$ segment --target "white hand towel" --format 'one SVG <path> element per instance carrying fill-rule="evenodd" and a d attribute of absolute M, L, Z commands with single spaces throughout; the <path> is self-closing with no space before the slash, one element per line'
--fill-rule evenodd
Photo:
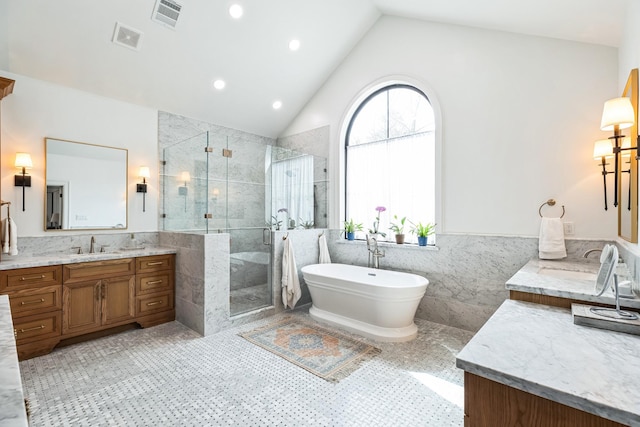
<path fill-rule="evenodd" d="M 292 243 L 290 238 L 286 238 L 284 245 L 282 264 L 282 296 L 284 308 L 290 307 L 293 308 L 301 296 L 301 291 L 294 254 Z"/>
<path fill-rule="evenodd" d="M 560 218 L 542 218 L 539 237 L 539 259 L 559 259 L 567 257 L 564 236 L 563 223 Z"/>
<path fill-rule="evenodd" d="M 331 263 L 330 255 L 328 249 L 326 238 L 324 234 L 322 234 L 319 238 L 319 262 L 320 264 L 327 263 Z"/>
<path fill-rule="evenodd" d="M 9 217 L 8 221 L 9 235 L 9 255 L 18 255 L 17 234 L 17 226 L 13 219 Z"/>
<path fill-rule="evenodd" d="M 2 242 L 2 253 L 8 254 L 9 252 L 9 228 L 8 219 L 5 219 L 1 221 L 2 226 L 2 230 L 1 234 Z"/>

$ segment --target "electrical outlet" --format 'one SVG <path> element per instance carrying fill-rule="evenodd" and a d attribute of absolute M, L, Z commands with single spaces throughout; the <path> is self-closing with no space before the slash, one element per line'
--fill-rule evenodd
<path fill-rule="evenodd" d="M 574 223 L 572 222 L 564 222 L 563 224 L 564 230 L 564 234 L 567 235 L 574 235 L 575 230 L 574 229 Z"/>

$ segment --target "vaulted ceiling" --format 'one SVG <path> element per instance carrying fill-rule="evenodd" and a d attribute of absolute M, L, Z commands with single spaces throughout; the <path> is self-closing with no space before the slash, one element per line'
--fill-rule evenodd
<path fill-rule="evenodd" d="M 93 93 L 270 137 L 278 136 L 382 14 L 614 46 L 619 46 L 628 0 L 267 0 L 175 0 L 183 6 L 174 30 L 150 20 L 156 0 L 111 0 L 104 2 L 89 0 L 0 0 L 0 69 Z M 143 33 L 137 51 L 113 43 L 112 39 L 117 22 Z M 245 12 L 240 19 L 233 19 L 228 12 L 232 3 L 240 4 Z M 226 81 L 225 89 L 217 90 L 211 86 L 217 78 Z M 300 41 L 300 49 L 292 52 L 287 45 L 293 38 Z M 283 103 L 277 111 L 271 107 L 276 99 Z"/>

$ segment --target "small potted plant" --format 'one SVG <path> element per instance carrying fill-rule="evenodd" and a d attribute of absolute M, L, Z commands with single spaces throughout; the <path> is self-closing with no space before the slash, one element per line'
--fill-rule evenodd
<path fill-rule="evenodd" d="M 404 229 L 406 217 L 399 219 L 395 214 L 393 218 L 395 222 L 391 222 L 389 229 L 395 233 L 396 243 L 399 244 L 403 244 L 405 236 L 404 233 Z"/>
<path fill-rule="evenodd" d="M 356 231 L 363 231 L 362 224 L 358 224 L 354 223 L 353 219 L 348 220 L 350 221 L 344 221 L 344 231 L 343 231 L 346 235 L 348 240 L 354 240 Z"/>
<path fill-rule="evenodd" d="M 434 234 L 435 230 L 435 223 L 426 223 L 424 226 L 420 221 L 417 225 L 411 222 L 412 226 L 410 232 L 418 236 L 418 242 L 419 246 L 427 246 L 427 240 L 428 236 Z"/>

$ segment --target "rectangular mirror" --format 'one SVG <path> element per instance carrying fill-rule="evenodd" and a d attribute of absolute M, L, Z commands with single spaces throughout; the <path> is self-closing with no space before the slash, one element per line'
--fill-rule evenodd
<path fill-rule="evenodd" d="M 54 230 L 127 229 L 127 191 L 128 151 L 123 149 L 49 138 L 45 138 L 46 182 L 44 228 L 49 231 Z"/>
<path fill-rule="evenodd" d="M 619 153 L 619 159 L 620 169 L 617 177 L 618 181 L 618 198 L 619 202 L 618 209 L 618 235 L 622 238 L 633 243 L 638 243 L 638 162 L 635 158 L 636 150 L 626 150 Z M 622 143 L 622 147 L 635 147 L 638 139 L 638 68 L 631 70 L 624 90 L 621 96 L 630 98 L 634 110 L 635 122 L 632 127 L 622 130 L 625 137 Z"/>

